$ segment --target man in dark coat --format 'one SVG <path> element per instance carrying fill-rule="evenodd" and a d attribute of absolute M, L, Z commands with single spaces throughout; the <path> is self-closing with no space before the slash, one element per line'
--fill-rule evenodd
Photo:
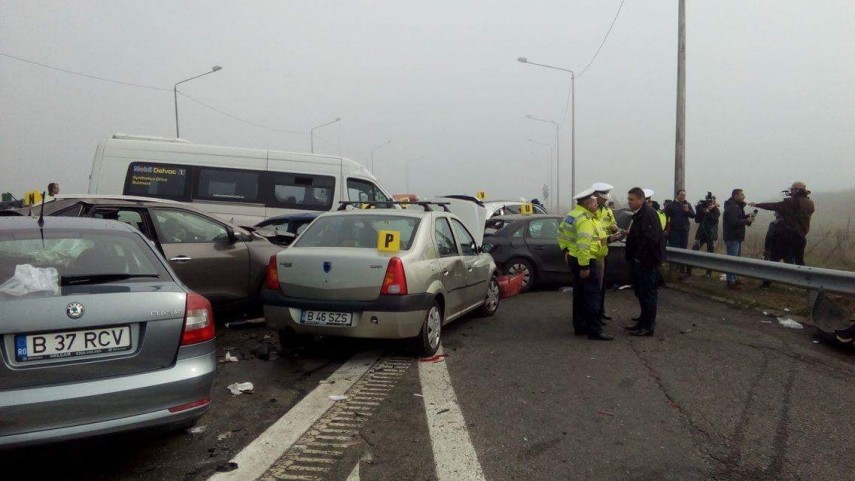
<path fill-rule="evenodd" d="M 723 236 L 727 255 L 740 256 L 742 245 L 745 239 L 745 228 L 753 223 L 754 215 L 749 215 L 745 214 L 744 209 L 746 205 L 744 201 L 745 197 L 744 193 L 742 189 L 734 189 L 730 199 L 725 202 L 723 226 Z M 737 275 L 730 273 L 726 273 L 727 285 L 728 289 L 735 290 L 741 290 L 740 283 Z"/>
<path fill-rule="evenodd" d="M 691 205 L 686 199 L 686 191 L 682 189 L 677 192 L 675 199 L 671 202 L 666 204 L 663 210 L 667 218 L 669 227 L 667 238 L 669 247 L 675 247 L 684 249 L 688 248 L 690 225 L 690 219 L 695 218 L 695 212 Z M 690 273 L 689 266 L 680 266 L 679 270 L 686 278 Z M 675 270 L 672 265 L 671 270 Z"/>
<path fill-rule="evenodd" d="M 714 253 L 715 248 L 715 244 L 718 238 L 718 229 L 721 212 L 715 197 L 708 191 L 706 198 L 698 203 L 695 208 L 696 212 L 695 221 L 698 225 L 692 250 L 699 250 L 705 245 L 708 253 Z M 711 277 L 712 271 L 708 269 L 705 274 L 705 277 Z"/>
<path fill-rule="evenodd" d="M 659 266 L 666 258 L 665 241 L 664 233 L 657 212 L 645 202 L 645 193 L 641 188 L 635 187 L 628 192 L 627 200 L 629 207 L 633 212 L 632 221 L 627 237 L 625 252 L 626 260 L 630 264 L 635 295 L 639 299 L 641 314 L 637 319 L 637 325 L 627 327 L 630 335 L 646 337 L 655 334 L 658 294 Z"/>
<path fill-rule="evenodd" d="M 806 245 L 806 237 L 810 228 L 810 221 L 815 208 L 812 200 L 808 197 L 810 193 L 803 182 L 794 182 L 789 191 L 787 198 L 779 202 L 769 203 L 751 203 L 750 205 L 759 209 L 772 210 L 781 216 L 776 229 L 776 236 L 778 245 L 777 254 L 769 258 L 775 262 L 782 260 L 799 265 L 804 265 L 804 252 Z"/>

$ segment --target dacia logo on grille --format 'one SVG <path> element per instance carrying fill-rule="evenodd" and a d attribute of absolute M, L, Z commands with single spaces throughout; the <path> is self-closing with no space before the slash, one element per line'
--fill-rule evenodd
<path fill-rule="evenodd" d="M 331 270 L 331 261 L 324 261 L 323 264 L 323 270 L 325 273 L 329 273 Z"/>
<path fill-rule="evenodd" d="M 83 316 L 85 310 L 84 306 L 80 303 L 76 302 L 71 302 L 73 303 L 68 304 L 66 308 L 66 313 L 69 318 L 74 319 L 78 319 Z"/>

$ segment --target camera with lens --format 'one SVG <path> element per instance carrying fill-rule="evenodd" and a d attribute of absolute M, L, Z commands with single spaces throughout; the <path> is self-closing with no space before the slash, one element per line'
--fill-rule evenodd
<path fill-rule="evenodd" d="M 698 201 L 697 206 L 702 209 L 706 208 L 710 208 L 716 205 L 716 197 L 712 193 L 708 191 L 704 199 Z"/>

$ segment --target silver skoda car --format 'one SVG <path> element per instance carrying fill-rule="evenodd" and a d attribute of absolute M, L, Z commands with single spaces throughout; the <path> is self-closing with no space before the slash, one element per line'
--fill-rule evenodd
<path fill-rule="evenodd" d="M 321 214 L 290 247 L 271 257 L 262 297 L 266 324 L 280 331 L 280 340 L 284 346 L 315 334 L 337 336 L 388 339 L 412 338 L 419 355 L 433 355 L 440 345 L 442 326 L 474 310 L 485 316 L 493 315 L 499 307 L 499 289 L 496 266 L 490 255 L 481 252 L 476 238 L 457 216 L 443 210 L 441 204 L 421 203 L 405 209 L 376 209 L 341 211 Z"/>
<path fill-rule="evenodd" d="M 214 346 L 214 320 L 209 301 L 183 286 L 151 243 L 136 229 L 118 221 L 45 216 L 43 226 L 35 217 L 0 218 L 0 422 L 0 449 L 156 426 L 185 426 L 193 423 L 209 406 L 216 365 Z"/>

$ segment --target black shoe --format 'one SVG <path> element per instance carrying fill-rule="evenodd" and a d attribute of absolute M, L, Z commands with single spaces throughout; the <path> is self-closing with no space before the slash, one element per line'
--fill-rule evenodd
<path fill-rule="evenodd" d="M 611 321 L 612 319 L 613 318 L 604 314 L 602 314 L 601 317 L 602 320 Z"/>
<path fill-rule="evenodd" d="M 636 323 L 640 322 L 641 318 L 641 316 L 637 316 L 639 317 L 635 317 L 631 318 L 632 321 Z"/>
<path fill-rule="evenodd" d="M 640 328 L 638 329 L 629 331 L 629 335 L 633 336 L 642 337 L 652 337 L 654 333 L 655 332 L 644 328 Z"/>
<path fill-rule="evenodd" d="M 588 334 L 588 339 L 590 340 L 609 341 L 613 340 L 613 336 L 610 335 L 602 331 L 599 331 L 601 332 L 590 334 Z"/>
<path fill-rule="evenodd" d="M 640 329 L 640 327 L 638 323 L 635 324 L 631 326 L 624 326 L 624 329 L 628 331 L 635 331 Z"/>

